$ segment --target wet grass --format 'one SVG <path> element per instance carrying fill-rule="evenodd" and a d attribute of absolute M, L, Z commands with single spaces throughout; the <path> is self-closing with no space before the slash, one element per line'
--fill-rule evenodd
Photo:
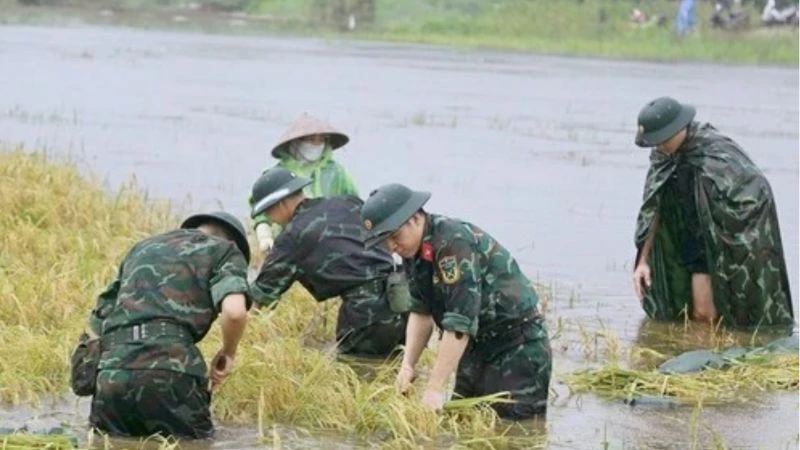
<path fill-rule="evenodd" d="M 80 445 L 75 437 L 67 435 L 56 435 L 52 434 L 40 435 L 25 433 L 14 433 L 5 435 L 0 434 L 0 450 L 77 450 L 81 449 L 106 450 L 118 449 L 123 450 L 143 449 L 152 450 L 176 450 L 179 446 L 179 442 L 171 438 L 167 438 L 157 435 L 136 441 L 129 439 L 125 441 L 119 440 L 112 440 L 105 436 L 100 436 L 89 433 L 85 443 Z"/>
<path fill-rule="evenodd" d="M 602 320 L 595 324 L 557 317 L 552 327 L 555 337 L 569 336 L 565 339 L 553 338 L 553 352 L 591 364 L 590 368 L 582 368 L 555 376 L 569 388 L 570 394 L 593 394 L 605 399 L 629 402 L 638 398 L 664 405 L 691 405 L 695 406 L 738 403 L 742 404 L 757 400 L 764 392 L 798 391 L 800 356 L 793 353 L 771 353 L 762 349 L 771 341 L 786 337 L 786 330 L 781 328 L 749 332 L 730 330 L 717 326 L 687 322 L 683 324 L 643 321 L 632 345 L 623 347 L 616 331 L 606 327 Z M 707 368 L 700 372 L 681 374 L 664 374 L 657 371 L 657 367 L 674 356 L 693 350 L 708 350 L 722 352 L 733 347 L 748 348 L 741 357 L 724 357 L 726 365 L 719 369 Z"/>
<path fill-rule="evenodd" d="M 424 444 L 470 443 L 471 447 L 502 448 L 512 445 L 536 448 L 544 444 L 544 437 L 538 433 L 508 434 L 514 426 L 501 423 L 488 405 L 492 398 L 466 401 L 458 400 L 448 404 L 446 414 L 439 415 L 423 408 L 415 401 L 395 394 L 393 384 L 400 360 L 375 361 L 362 370 L 363 361 L 353 362 L 338 358 L 328 349 L 333 338 L 336 308 L 322 306 L 314 301 L 298 287 L 274 308 L 254 314 L 242 348 L 241 363 L 236 372 L 221 389 L 214 403 L 215 417 L 230 424 L 257 424 L 263 442 L 274 440 L 265 430 L 273 423 L 289 424 L 311 429 L 336 431 L 374 445 L 381 445 L 386 448 L 411 448 Z M 203 347 L 209 351 L 219 345 L 215 334 Z M 422 360 L 430 364 L 433 354 L 427 349 Z"/>
<path fill-rule="evenodd" d="M 727 360 L 726 367 L 720 369 L 708 368 L 698 372 L 685 374 L 661 373 L 654 369 L 632 369 L 623 366 L 614 358 L 597 368 L 582 370 L 567 375 L 564 380 L 573 393 L 593 393 L 605 399 L 630 401 L 640 397 L 653 398 L 684 405 L 708 405 L 734 403 L 746 403 L 754 400 L 765 392 L 776 391 L 798 391 L 798 368 L 800 361 L 797 354 L 753 354 L 743 358 Z M 633 348 L 630 353 L 633 358 L 644 361 L 649 365 L 666 361 L 669 356 L 648 348 Z"/>
<path fill-rule="evenodd" d="M 67 363 L 73 342 L 84 325 L 99 289 L 113 276 L 120 258 L 136 240 L 149 233 L 176 224 L 168 205 L 152 201 L 132 183 L 125 186 L 115 196 L 109 197 L 96 180 L 86 180 L 72 167 L 49 164 L 45 155 L 30 157 L 19 151 L 0 154 L 0 230 L 0 299 L 0 401 L 13 404 L 36 403 L 42 395 L 57 395 L 65 391 L 68 379 Z"/>
<path fill-rule="evenodd" d="M 559 54 L 667 61 L 703 61 L 798 65 L 798 36 L 796 28 L 770 29 L 758 26 L 760 11 L 749 5 L 745 8 L 753 25 L 751 29 L 739 32 L 713 30 L 709 21 L 713 6 L 712 2 L 697 2 L 697 27 L 692 34 L 683 39 L 675 38 L 674 20 L 678 5 L 675 1 L 661 0 L 632 1 L 604 0 L 585 1 L 459 0 L 446 1 L 420 0 L 402 1 L 376 0 L 376 23 L 355 30 L 351 35 L 389 41 L 452 45 L 465 48 L 486 48 L 524 51 L 547 54 Z M 291 2 L 291 7 L 281 0 L 258 0 L 251 3 L 250 9 L 277 15 L 287 15 L 299 22 L 314 14 L 310 0 Z M 661 14 L 668 20 L 664 26 L 638 27 L 629 22 L 631 10 L 637 6 L 651 15 Z"/>
<path fill-rule="evenodd" d="M 76 448 L 71 438 L 67 436 L 37 436 L 22 434 L 11 434 L 9 435 L 0 435 L 0 450 L 70 450 Z"/>
<path fill-rule="evenodd" d="M 147 235 L 177 227 L 185 206 L 156 202 L 131 182 L 110 196 L 97 179 L 82 176 L 74 164 L 51 160 L 44 154 L 30 154 L 17 149 L 0 151 L 0 256 L 0 401 L 4 405 L 41 405 L 44 399 L 64 395 L 68 390 L 69 356 L 98 294 L 113 276 L 121 259 L 133 243 Z M 393 386 L 398 360 L 366 364 L 367 370 L 335 356 L 330 350 L 334 334 L 337 305 L 333 302 L 318 303 L 297 286 L 274 308 L 254 311 L 238 357 L 236 371 L 214 395 L 212 410 L 217 423 L 256 426 L 264 444 L 276 439 L 268 430 L 274 423 L 310 430 L 329 430 L 345 437 L 388 448 L 414 448 L 424 445 L 467 445 L 474 448 L 542 448 L 544 434 L 501 422 L 488 406 L 489 399 L 452 402 L 442 415 L 425 409 L 419 402 L 396 394 Z M 205 355 L 211 355 L 222 344 L 217 326 L 199 346 Z M 426 350 L 422 362 L 430 366 L 434 351 Z"/>
<path fill-rule="evenodd" d="M 674 34 L 674 21 L 678 2 L 667 0 L 625 1 L 613 0 L 574 1 L 470 0 L 410 0 L 406 1 L 376 0 L 375 22 L 359 24 L 354 31 L 341 31 L 343 19 L 322 21 L 317 0 L 252 0 L 234 1 L 223 8 L 214 7 L 191 10 L 176 1 L 146 2 L 135 0 L 90 3 L 76 0 L 67 5 L 78 5 L 70 11 L 62 6 L 19 8 L 14 0 L 0 0 L 0 18 L 15 22 L 59 20 L 55 18 L 59 13 L 75 13 L 84 8 L 83 20 L 90 22 L 192 31 L 243 34 L 276 33 L 331 38 L 360 38 L 386 41 L 437 44 L 467 48 L 499 49 L 539 53 L 673 62 L 686 61 L 787 65 L 796 66 L 800 60 L 797 27 L 759 27 L 760 11 L 748 4 L 745 8 L 753 27 L 742 31 L 724 31 L 712 29 L 709 21 L 713 2 L 697 2 L 697 26 L 691 34 L 679 40 Z M 629 22 L 629 15 L 635 6 L 651 14 L 661 14 L 668 20 L 664 26 L 638 27 Z M 110 15 L 97 14 L 113 6 L 114 12 Z"/>

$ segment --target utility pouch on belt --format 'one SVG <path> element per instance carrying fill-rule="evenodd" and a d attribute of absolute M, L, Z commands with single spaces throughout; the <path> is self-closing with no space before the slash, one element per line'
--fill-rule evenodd
<path fill-rule="evenodd" d="M 409 284 L 408 280 L 404 271 L 393 271 L 387 278 L 386 283 L 387 295 L 390 308 L 394 313 L 404 313 L 409 311 L 411 307 L 411 298 Z"/>
<path fill-rule="evenodd" d="M 78 344 L 72 354 L 71 359 L 70 385 L 73 392 L 78 396 L 90 396 L 94 395 L 100 357 L 100 339 L 97 337 L 90 337 L 85 331 L 80 335 Z"/>

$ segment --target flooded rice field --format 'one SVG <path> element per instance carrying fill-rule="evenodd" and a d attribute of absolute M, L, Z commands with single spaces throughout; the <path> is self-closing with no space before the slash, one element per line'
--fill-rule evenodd
<path fill-rule="evenodd" d="M 649 346 L 673 353 L 709 345 L 701 337 L 686 336 L 667 326 L 647 322 L 630 285 L 634 229 L 649 153 L 633 145 L 636 115 L 647 100 L 666 94 L 697 106 L 699 121 L 709 121 L 739 142 L 766 173 L 776 196 L 796 312 L 798 289 L 798 69 L 785 68 L 643 63 L 450 50 L 432 47 L 136 31 L 119 28 L 48 28 L 0 26 L 0 141 L 75 157 L 86 170 L 102 175 L 113 189 L 133 176 L 154 196 L 189 202 L 195 210 L 220 206 L 245 218 L 250 185 L 271 160 L 268 151 L 289 122 L 305 111 L 325 118 L 350 136 L 351 142 L 335 155 L 354 175 L 363 197 L 380 184 L 396 181 L 434 192 L 427 209 L 472 221 L 490 232 L 514 254 L 525 271 L 555 295 L 546 307 L 554 346 L 553 402 L 545 425 L 551 449 L 685 448 L 718 435 L 731 448 L 798 448 L 798 393 L 770 394 L 757 404 L 705 408 L 699 415 L 699 438 L 691 434 L 692 408 L 651 409 L 604 401 L 589 395 L 573 396 L 557 379 L 565 373 L 602 362 L 609 347 Z M 47 426 L 63 423 L 86 424 L 88 401 L 68 397 L 43 408 L 0 409 L 0 424 Z M 284 429 L 282 448 L 357 448 L 348 438 Z M 257 448 L 255 429 L 222 428 L 213 448 Z"/>

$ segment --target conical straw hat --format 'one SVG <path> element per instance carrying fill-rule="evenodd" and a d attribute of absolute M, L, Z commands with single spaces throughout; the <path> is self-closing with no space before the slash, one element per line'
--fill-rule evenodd
<path fill-rule="evenodd" d="M 279 151 L 287 148 L 289 143 L 296 139 L 317 134 L 325 134 L 332 150 L 338 149 L 349 142 L 349 137 L 325 122 L 310 116 L 304 113 L 300 118 L 293 122 L 280 138 L 278 143 L 271 151 L 272 157 L 279 158 Z"/>

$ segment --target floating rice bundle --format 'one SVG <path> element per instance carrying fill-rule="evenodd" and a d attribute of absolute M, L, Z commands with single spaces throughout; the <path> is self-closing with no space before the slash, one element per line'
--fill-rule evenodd
<path fill-rule="evenodd" d="M 482 407 L 490 407 L 491 404 L 498 403 L 514 403 L 514 400 L 508 399 L 509 392 L 499 392 L 497 393 L 491 394 L 479 397 L 464 398 L 460 398 L 446 402 L 443 408 L 447 411 L 451 411 L 456 412 L 460 410 L 471 409 Z"/>
<path fill-rule="evenodd" d="M 736 359 L 725 359 L 725 365 L 719 368 L 709 368 L 693 373 L 663 373 L 655 369 L 648 371 L 641 371 L 624 368 L 615 363 L 598 368 L 580 371 L 567 376 L 565 380 L 573 392 L 581 393 L 590 392 L 608 399 L 619 399 L 632 402 L 639 398 L 659 398 L 680 404 L 717 404 L 747 401 L 764 392 L 775 391 L 798 390 L 798 367 L 800 360 L 796 354 L 754 354 Z"/>
<path fill-rule="evenodd" d="M 5 435 L 0 435 L 0 450 L 69 450 L 77 448 L 73 437 L 62 435 L 47 435 L 43 436 L 28 434 L 9 434 Z"/>

